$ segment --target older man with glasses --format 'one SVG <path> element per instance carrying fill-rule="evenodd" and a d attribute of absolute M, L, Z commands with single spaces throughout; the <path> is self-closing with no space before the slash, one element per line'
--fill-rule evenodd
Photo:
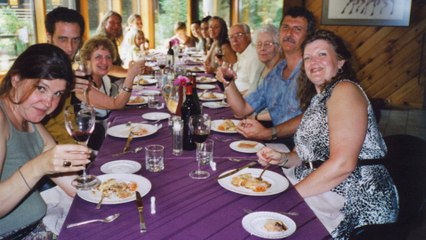
<path fill-rule="evenodd" d="M 239 92 L 244 95 L 246 94 L 251 85 L 257 85 L 259 80 L 258 76 L 264 67 L 264 65 L 259 59 L 257 55 L 256 50 L 252 43 L 250 29 L 248 25 L 241 23 L 239 23 L 232 26 L 229 32 L 229 38 L 232 49 L 236 52 L 238 61 L 232 66 L 232 68 L 236 74 L 235 84 Z M 223 69 L 218 67 L 217 73 L 217 78 L 221 78 L 223 83 Z"/>

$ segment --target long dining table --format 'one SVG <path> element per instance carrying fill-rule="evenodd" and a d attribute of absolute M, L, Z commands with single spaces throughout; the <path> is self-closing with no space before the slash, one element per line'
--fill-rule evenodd
<path fill-rule="evenodd" d="M 127 138 L 118 138 L 107 135 L 97 156 L 88 170 L 92 174 L 99 175 L 103 174 L 100 169 L 103 164 L 120 159 L 133 160 L 139 162 L 143 167 L 134 174 L 145 177 L 151 182 L 152 188 L 142 199 L 145 207 L 143 213 L 147 228 L 147 232 L 141 233 L 139 227 L 139 217 L 135 201 L 118 204 L 103 204 L 100 209 L 96 209 L 96 203 L 86 201 L 79 196 L 75 197 L 59 236 L 59 240 L 84 239 L 98 239 L 102 240 L 115 239 L 249 239 L 260 239 L 244 229 L 242 225 L 242 219 L 247 215 L 247 211 L 298 212 L 298 216 L 289 216 L 296 224 L 296 231 L 286 238 L 291 239 L 331 239 L 328 232 L 309 207 L 291 184 L 285 191 L 273 195 L 261 196 L 252 196 L 241 194 L 227 190 L 219 184 L 217 178 L 222 173 L 245 165 L 248 161 L 235 162 L 228 159 L 233 158 L 257 160 L 256 153 L 243 153 L 232 150 L 229 145 L 232 141 L 243 140 L 242 136 L 236 133 L 231 134 L 212 131 L 209 138 L 215 141 L 214 161 L 216 165 L 216 172 L 208 165 L 202 167 L 210 173 L 209 179 L 196 180 L 189 177 L 189 172 L 196 169 L 195 150 L 183 152 L 182 156 L 173 156 L 172 151 L 172 138 L 167 120 L 163 120 L 158 123 L 162 126 L 155 134 L 139 138 L 134 138 L 130 145 L 130 149 L 151 144 L 162 144 L 165 149 L 164 155 L 165 169 L 159 172 L 150 172 L 145 169 L 145 151 L 134 153 L 123 154 L 119 156 L 113 155 L 122 151 Z M 167 109 L 151 109 L 142 104 L 141 107 L 128 108 L 112 112 L 108 120 L 109 128 L 130 122 L 134 123 L 145 121 L 142 117 L 143 113 L 156 112 L 167 112 Z M 120 217 L 111 223 L 93 223 L 72 228 L 65 228 L 68 224 L 95 218 L 103 218 L 116 213 L 120 213 Z M 202 112 L 209 114 L 212 119 L 233 119 L 232 111 L 228 108 L 222 108 L 212 109 L 204 107 Z M 152 195 L 156 200 L 156 212 L 152 215 L 150 208 Z M 274 166 L 266 170 L 282 174 L 281 168 Z M 263 168 L 259 164 L 253 168 Z"/>

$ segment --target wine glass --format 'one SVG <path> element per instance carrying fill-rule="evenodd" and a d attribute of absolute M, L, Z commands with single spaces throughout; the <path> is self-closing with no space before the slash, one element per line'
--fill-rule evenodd
<path fill-rule="evenodd" d="M 224 53 L 221 47 L 218 47 L 215 52 L 215 56 L 217 59 L 219 67 L 222 63 L 223 57 L 224 57 Z"/>
<path fill-rule="evenodd" d="M 196 143 L 197 147 L 197 152 L 200 152 L 203 147 L 203 145 L 207 138 L 210 132 L 211 124 L 211 120 L 209 115 L 205 114 L 201 115 L 196 115 L 190 116 L 189 121 L 189 127 L 192 137 L 193 141 Z M 196 155 L 197 161 L 197 170 L 191 171 L 189 174 L 190 177 L 194 179 L 205 179 L 209 177 L 210 176 L 209 172 L 201 170 L 200 167 L 201 162 L 199 157 L 197 156 Z"/>
<path fill-rule="evenodd" d="M 90 87 L 92 80 L 91 70 L 90 67 L 85 65 L 82 60 L 80 55 L 80 51 L 79 49 L 74 57 L 72 67 L 74 71 L 78 71 L 85 74 L 82 76 L 76 76 L 76 77 L 88 80 L 88 88 L 85 89 L 83 93 L 84 101 L 84 102 L 88 104 L 89 103 L 88 101 L 87 92 Z"/>
<path fill-rule="evenodd" d="M 75 104 L 66 107 L 64 112 L 65 122 L 65 126 L 69 135 L 71 135 L 78 144 L 86 146 L 90 137 L 94 130 L 95 126 L 95 112 L 94 108 L 88 105 L 84 104 Z M 83 190 L 88 190 L 93 188 L 99 185 L 100 181 L 96 176 L 87 174 L 85 168 L 81 175 L 73 180 L 72 185 L 78 189 Z"/>
<path fill-rule="evenodd" d="M 232 65 L 229 63 L 225 61 L 224 60 L 221 67 L 223 75 L 223 78 L 229 83 L 235 80 L 236 74 L 232 68 Z M 227 105 L 226 100 L 225 102 L 226 90 L 226 86 L 224 89 L 224 96 L 221 103 L 223 105 Z"/>

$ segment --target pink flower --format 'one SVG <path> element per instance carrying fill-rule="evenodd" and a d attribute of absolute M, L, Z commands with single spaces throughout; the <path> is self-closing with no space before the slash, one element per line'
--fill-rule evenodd
<path fill-rule="evenodd" d="M 185 86 L 189 84 L 190 82 L 190 81 L 187 77 L 183 76 L 179 76 L 175 79 L 174 84 L 176 85 Z"/>

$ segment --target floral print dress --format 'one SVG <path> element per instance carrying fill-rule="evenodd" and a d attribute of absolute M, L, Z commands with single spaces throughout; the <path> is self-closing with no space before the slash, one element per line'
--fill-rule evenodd
<path fill-rule="evenodd" d="M 348 239 L 353 229 L 363 225 L 387 223 L 396 221 L 398 213 L 398 197 L 396 189 L 390 176 L 383 164 L 358 166 L 347 179 L 331 190 L 332 198 L 339 198 L 341 203 L 336 209 L 341 216 L 332 228 L 327 227 L 327 220 L 322 221 L 331 234 L 334 239 Z M 328 161 L 330 148 L 327 112 L 327 107 L 326 103 L 331 96 L 334 88 L 340 81 L 338 81 L 313 98 L 309 107 L 306 111 L 294 138 L 297 155 L 304 161 Z M 366 136 L 359 155 L 359 161 L 363 162 L 363 159 L 378 159 L 383 158 L 386 154 L 387 149 L 376 122 L 371 104 L 368 102 L 368 124 Z M 304 164 L 294 168 L 293 177 L 297 178 L 290 181 L 297 183 L 303 179 L 313 171 Z M 318 206 L 329 204 L 333 205 L 336 199 L 323 202 L 322 196 L 317 199 Z M 310 205 L 312 209 L 320 219 L 324 211 L 316 211 L 316 207 Z M 361 90 L 360 86 L 356 84 Z"/>

